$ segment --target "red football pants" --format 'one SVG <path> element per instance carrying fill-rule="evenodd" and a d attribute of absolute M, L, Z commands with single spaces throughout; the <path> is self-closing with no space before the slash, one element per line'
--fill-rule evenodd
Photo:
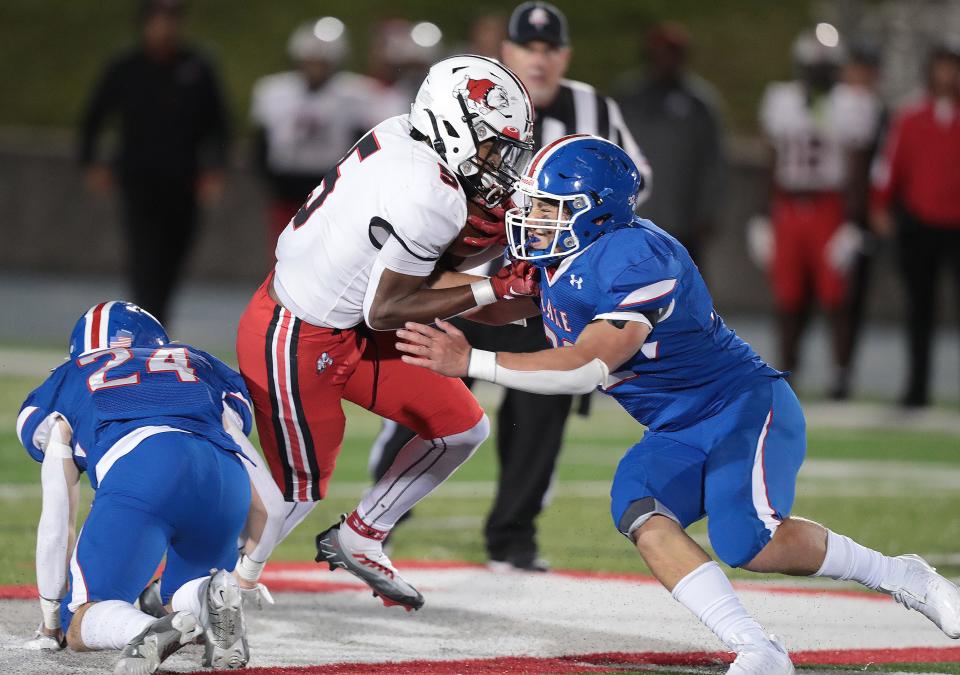
<path fill-rule="evenodd" d="M 346 400 L 408 427 L 427 440 L 464 432 L 479 423 L 484 410 L 462 381 L 401 362 L 394 332 L 374 332 L 361 329 L 333 329 L 316 327 L 297 318 L 270 298 L 267 290 L 272 274 L 256 292 L 240 320 L 237 342 L 239 366 L 252 398 L 261 446 L 276 481 L 287 501 L 315 501 L 323 498 L 343 441 L 345 422 L 341 401 Z"/>
<path fill-rule="evenodd" d="M 770 277 L 777 305 L 783 310 L 793 312 L 801 310 L 810 296 L 814 294 L 823 308 L 836 309 L 844 302 L 846 282 L 844 275 L 831 265 L 827 256 L 827 245 L 845 219 L 844 202 L 840 193 L 821 193 L 801 196 L 779 195 L 773 199 L 771 217 L 774 234 L 774 251 Z"/>

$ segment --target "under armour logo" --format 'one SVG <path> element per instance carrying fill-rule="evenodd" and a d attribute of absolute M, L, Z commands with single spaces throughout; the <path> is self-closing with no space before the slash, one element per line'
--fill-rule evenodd
<path fill-rule="evenodd" d="M 329 356 L 328 352 L 323 352 L 317 362 L 317 372 L 322 373 L 325 371 L 326 367 L 334 364 L 333 358 Z"/>
<path fill-rule="evenodd" d="M 577 277 L 574 273 L 570 273 L 570 285 L 575 286 L 578 290 L 582 290 L 583 277 Z"/>

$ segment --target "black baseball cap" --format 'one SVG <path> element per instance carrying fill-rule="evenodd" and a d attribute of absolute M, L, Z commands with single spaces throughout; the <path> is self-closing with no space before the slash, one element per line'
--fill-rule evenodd
<path fill-rule="evenodd" d="M 569 45 L 569 38 L 566 17 L 559 9 L 550 3 L 538 1 L 529 1 L 517 6 L 511 15 L 508 25 L 508 40 L 517 44 L 525 44 L 535 41 L 542 41 L 557 47 Z"/>

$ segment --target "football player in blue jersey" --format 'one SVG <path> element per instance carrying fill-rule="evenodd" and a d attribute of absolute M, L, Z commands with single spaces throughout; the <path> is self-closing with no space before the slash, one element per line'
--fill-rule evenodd
<path fill-rule="evenodd" d="M 75 650 L 122 649 L 115 674 L 152 673 L 172 653 L 201 634 L 206 637 L 203 665 L 238 668 L 248 661 L 240 585 L 229 572 L 237 563 L 237 541 L 247 519 L 251 500 L 250 478 L 241 461 L 253 418 L 243 378 L 214 357 L 190 346 L 171 342 L 162 326 L 150 314 L 127 302 L 104 302 L 93 307 L 77 322 L 70 339 L 70 358 L 26 399 L 17 420 L 17 435 L 31 457 L 42 464 L 43 507 L 38 531 L 37 572 L 43 622 L 35 646 L 65 641 Z M 160 589 L 171 613 L 158 619 L 133 605 L 166 554 Z M 85 471 L 97 495 L 74 547 L 71 543 L 79 475 Z"/>
<path fill-rule="evenodd" d="M 921 612 L 952 638 L 960 638 L 960 591 L 916 555 L 886 556 L 809 520 L 791 516 L 797 474 L 805 455 L 805 420 L 799 403 L 783 374 L 767 365 L 718 315 L 698 269 L 678 241 L 651 222 L 634 216 L 633 206 L 640 183 L 634 162 L 616 145 L 591 135 L 572 135 L 551 143 L 536 153 L 517 188 L 524 204 L 506 215 L 514 266 L 531 265 L 540 271 L 540 307 L 520 298 L 509 312 L 499 305 L 500 321 L 540 312 L 554 349 L 531 353 L 487 352 L 471 348 L 456 327 L 438 319 L 436 328 L 412 323 L 398 333 L 404 360 L 450 376 L 468 376 L 538 393 L 585 393 L 599 386 L 647 429 L 641 441 L 627 451 L 616 470 L 611 490 L 613 523 L 633 543 L 657 579 L 737 656 L 728 673 L 770 675 L 795 672 L 786 651 L 743 607 L 719 566 L 684 530 L 706 516 L 711 545 L 719 558 L 731 566 L 757 572 L 851 580 L 893 596 L 901 605 Z"/>

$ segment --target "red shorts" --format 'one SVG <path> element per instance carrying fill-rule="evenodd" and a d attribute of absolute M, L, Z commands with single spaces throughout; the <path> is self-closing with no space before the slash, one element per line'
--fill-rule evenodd
<path fill-rule="evenodd" d="M 316 327 L 297 318 L 269 297 L 267 290 L 272 274 L 256 292 L 241 318 L 238 331 L 237 350 L 240 369 L 252 398 L 261 445 L 275 480 L 288 501 L 315 501 L 323 498 L 343 441 L 345 421 L 341 400 L 347 400 L 412 429 L 423 438 L 434 439 L 463 432 L 478 424 L 484 410 L 461 380 L 403 363 L 395 346 L 395 332 L 373 332 L 358 328 L 342 330 Z"/>
<path fill-rule="evenodd" d="M 845 219 L 844 201 L 840 193 L 822 193 L 804 196 L 780 195 L 774 197 L 771 216 L 774 234 L 774 253 L 770 273 L 775 299 L 780 308 L 789 311 L 799 311 L 813 293 L 824 308 L 833 309 L 840 307 L 844 301 L 846 281 L 844 275 L 832 266 L 827 257 L 827 245 Z"/>

